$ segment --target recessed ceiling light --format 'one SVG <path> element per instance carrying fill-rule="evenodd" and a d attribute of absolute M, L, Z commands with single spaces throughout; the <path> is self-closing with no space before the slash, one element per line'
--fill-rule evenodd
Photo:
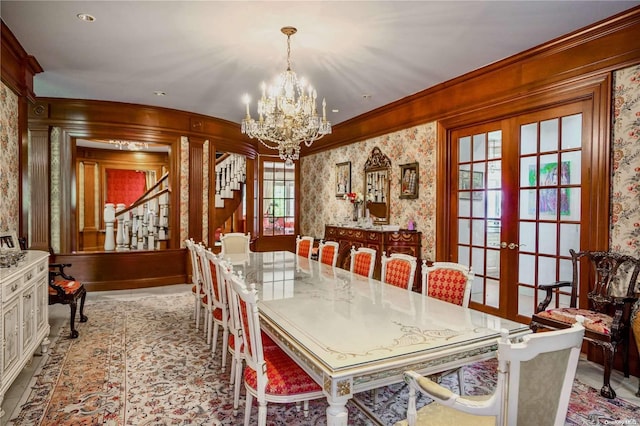
<path fill-rule="evenodd" d="M 154 94 L 157 96 L 165 96 L 166 94 L 166 92 L 162 91 L 154 91 Z"/>
<path fill-rule="evenodd" d="M 339 111 L 339 109 L 332 109 L 333 114 L 334 113 L 338 113 Z"/>
<path fill-rule="evenodd" d="M 93 22 L 97 19 L 95 17 L 89 14 L 85 13 L 79 13 L 78 15 L 77 13 L 77 18 L 83 21 L 88 22 Z"/>

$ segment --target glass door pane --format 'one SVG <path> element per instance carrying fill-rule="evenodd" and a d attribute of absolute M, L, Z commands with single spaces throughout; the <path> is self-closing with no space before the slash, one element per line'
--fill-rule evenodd
<path fill-rule="evenodd" d="M 472 288 L 471 301 L 494 308 L 500 309 L 500 242 L 502 191 L 502 131 L 492 129 L 462 135 L 457 139 L 458 155 L 458 164 L 457 253 L 458 263 L 470 265 L 475 274 L 475 278 Z"/>
<path fill-rule="evenodd" d="M 533 314 L 538 303 L 545 297 L 545 292 L 538 290 L 539 285 L 561 280 L 571 280 L 571 271 L 568 263 L 569 249 L 580 250 L 580 236 L 581 200 L 582 114 L 578 113 L 533 121 L 520 125 L 520 146 L 519 207 L 518 228 L 519 232 L 518 251 L 518 315 L 529 317 Z M 558 291 L 551 306 L 568 306 L 568 294 Z"/>

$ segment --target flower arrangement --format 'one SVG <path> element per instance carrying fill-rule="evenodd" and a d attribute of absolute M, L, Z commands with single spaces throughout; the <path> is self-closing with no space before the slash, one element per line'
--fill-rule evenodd
<path fill-rule="evenodd" d="M 362 203 L 364 200 L 363 194 L 359 192 L 350 192 L 345 194 L 344 193 L 343 199 L 345 200 L 349 200 L 351 203 L 358 204 Z"/>

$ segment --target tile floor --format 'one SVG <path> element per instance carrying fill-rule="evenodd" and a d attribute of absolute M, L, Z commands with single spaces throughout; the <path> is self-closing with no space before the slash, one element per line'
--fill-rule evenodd
<path fill-rule="evenodd" d="M 5 414 L 0 420 L 0 425 L 5 425 L 20 402 L 23 394 L 29 385 L 35 372 L 46 357 L 37 352 L 31 361 L 16 379 L 5 395 L 2 405 Z M 190 284 L 175 285 L 134 290 L 124 290 L 88 293 L 87 300 L 95 301 L 106 300 L 132 300 L 149 295 L 168 294 L 176 294 L 190 291 Z M 640 398 L 636 397 L 635 393 L 638 389 L 638 377 L 624 378 L 621 372 L 614 370 L 611 379 L 612 386 L 620 398 L 627 400 L 635 404 L 640 404 Z M 577 378 L 583 382 L 597 389 L 601 388 L 602 380 L 602 367 L 583 358 L 578 365 Z M 69 313 L 69 307 L 65 305 L 50 305 L 49 310 L 49 316 L 51 329 L 50 340 L 58 335 L 60 328 L 68 317 Z M 84 312 L 91 319 L 90 309 Z"/>

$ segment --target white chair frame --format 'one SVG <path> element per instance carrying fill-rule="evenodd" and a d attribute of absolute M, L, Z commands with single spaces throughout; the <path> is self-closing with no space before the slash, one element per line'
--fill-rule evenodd
<path fill-rule="evenodd" d="M 339 246 L 339 242 L 330 241 L 326 241 L 321 240 L 318 250 L 318 261 L 323 264 L 324 254 L 323 248 L 329 246 L 334 248 L 333 256 L 329 264 L 332 266 L 336 266 L 338 256 Z"/>
<path fill-rule="evenodd" d="M 355 263 L 355 255 L 361 253 L 370 255 L 371 259 L 367 276 L 369 278 L 373 277 L 374 267 L 375 269 L 376 257 L 377 251 L 374 249 L 362 247 L 355 249 L 355 246 L 352 246 L 351 251 L 350 268 L 350 272 L 354 273 Z"/>
<path fill-rule="evenodd" d="M 224 234 L 220 237 L 221 247 L 221 256 L 224 260 L 230 255 L 241 255 L 250 253 L 250 243 L 251 237 L 250 233 L 245 234 L 240 232 L 235 232 Z"/>
<path fill-rule="evenodd" d="M 434 262 L 431 266 L 427 266 L 426 260 L 422 260 L 422 293 L 424 296 L 428 296 L 428 273 L 441 269 L 445 269 L 459 271 L 467 278 L 467 282 L 465 288 L 462 306 L 466 308 L 469 304 L 472 286 L 475 275 L 470 267 L 458 263 L 450 262 Z"/>
<path fill-rule="evenodd" d="M 201 314 L 202 299 L 204 295 L 200 267 L 200 261 L 196 249 L 196 243 L 191 239 L 185 240 L 185 244 L 189 252 L 192 272 L 191 276 L 193 285 L 195 286 L 195 292 L 193 292 L 194 298 L 194 317 L 196 330 L 199 330 L 199 326 Z"/>
<path fill-rule="evenodd" d="M 545 413 L 551 415 L 555 426 L 564 425 L 570 397 L 584 334 L 583 317 L 578 316 L 577 321 L 571 328 L 545 333 L 526 335 L 519 344 L 508 341 L 508 331 L 502 330 L 498 343 L 498 375 L 495 393 L 482 400 L 463 397 L 413 371 L 407 371 L 404 375 L 405 381 L 410 385 L 407 419 L 409 426 L 416 426 L 418 417 L 416 406 L 416 390 L 436 401 L 420 410 L 427 420 L 426 424 L 445 424 L 436 422 L 433 416 L 429 416 L 430 410 L 437 409 L 433 404 L 439 404 L 451 412 L 444 421 L 450 424 L 457 421 L 452 418 L 456 410 L 478 416 L 495 416 L 497 425 L 517 426 L 518 422 L 518 410 L 521 397 L 531 402 L 533 395 L 520 395 L 521 391 L 534 393 L 544 392 L 544 390 L 520 386 L 520 373 L 527 368 L 534 368 L 552 364 L 539 362 L 533 366 L 522 363 L 535 359 L 538 355 L 556 352 L 567 351 L 567 356 L 564 360 L 564 376 L 559 388 L 554 389 L 559 396 L 559 400 L 555 410 L 547 405 L 537 408 L 541 417 Z M 531 413 L 525 413 L 525 417 L 531 418 L 532 424 L 541 424 L 542 419 Z M 476 425 L 479 420 L 470 420 L 470 425 Z"/>
<path fill-rule="evenodd" d="M 296 255 L 300 256 L 299 251 L 299 249 L 300 243 L 307 240 L 310 241 L 310 247 L 309 252 L 307 258 L 311 258 L 313 252 L 314 238 L 310 236 L 302 236 L 302 238 L 299 234 L 296 238 Z"/>
<path fill-rule="evenodd" d="M 386 256 L 386 251 L 383 251 L 381 258 L 382 269 L 381 272 L 381 281 L 386 283 L 386 279 L 387 265 L 390 261 L 395 260 L 400 260 L 408 262 L 410 265 L 410 272 L 406 290 L 412 291 L 417 265 L 417 258 L 413 256 L 405 254 L 399 253 L 394 253 L 389 256 Z"/>

